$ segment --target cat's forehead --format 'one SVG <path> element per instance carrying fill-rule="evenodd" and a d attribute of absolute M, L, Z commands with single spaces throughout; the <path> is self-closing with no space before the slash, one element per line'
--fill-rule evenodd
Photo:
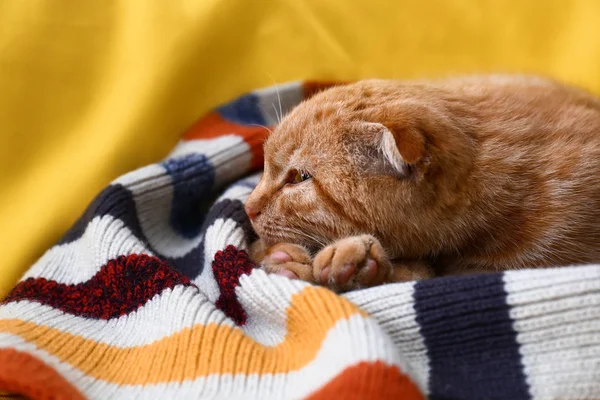
<path fill-rule="evenodd" d="M 273 173 L 290 168 L 313 168 L 328 163 L 328 160 L 338 156 L 340 144 L 334 139 L 336 135 L 331 132 L 326 133 L 322 130 L 322 126 L 312 129 L 311 125 L 305 125 L 302 130 L 295 130 L 281 129 L 274 131 L 268 140 L 265 146 L 265 163 L 268 164 Z"/>
<path fill-rule="evenodd" d="M 268 138 L 265 144 L 265 161 L 275 167 L 283 168 L 289 164 L 306 164 L 312 161 L 324 162 L 338 157 L 343 153 L 344 141 L 348 136 L 343 134 L 355 131 L 360 119 L 356 112 L 345 103 L 343 96 L 336 95 L 335 97 L 317 96 L 299 105 L 290 112 Z"/>
<path fill-rule="evenodd" d="M 265 160 L 267 164 L 278 169 L 283 168 L 292 164 L 305 164 L 309 162 L 317 152 L 318 146 L 313 146 L 311 142 L 302 138 L 297 136 L 293 137 L 278 136 L 277 138 L 274 137 L 270 138 L 265 148 Z"/>
<path fill-rule="evenodd" d="M 273 135 L 273 142 L 279 145 L 290 141 L 298 143 L 309 141 L 313 143 L 317 143 L 323 140 L 330 140 L 331 137 L 338 137 L 339 133 L 347 129 L 351 123 L 352 117 L 351 113 L 341 103 L 325 101 L 311 101 L 302 104 L 297 107 L 287 116 L 282 120 L 280 125 L 276 129 Z"/>

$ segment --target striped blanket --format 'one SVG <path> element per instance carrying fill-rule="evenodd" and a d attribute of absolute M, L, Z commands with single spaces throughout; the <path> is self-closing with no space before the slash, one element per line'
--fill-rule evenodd
<path fill-rule="evenodd" d="M 600 399 L 600 265 L 516 271 L 394 284 L 337 295 L 327 289 L 265 273 L 254 266 L 244 251 L 255 237 L 242 206 L 257 181 L 262 162 L 262 142 L 269 126 L 275 125 L 277 117 L 323 86 L 303 81 L 254 92 L 221 107 L 199 120 L 184 136 L 168 158 L 118 178 L 99 194 L 69 231 L 33 265 L 0 306 L 0 393 L 37 398 L 154 399 L 158 398 L 197 399 L 333 399 L 385 398 L 404 399 Z"/>

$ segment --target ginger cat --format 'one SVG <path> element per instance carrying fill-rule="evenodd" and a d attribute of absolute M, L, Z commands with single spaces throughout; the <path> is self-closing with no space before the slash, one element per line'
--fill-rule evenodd
<path fill-rule="evenodd" d="M 328 286 L 340 292 L 385 283 L 452 274 L 600 262 L 600 100 L 584 91 L 541 78 L 513 76 L 484 76 L 409 82 L 370 80 L 327 89 L 299 105 L 285 118 L 265 142 L 265 173 L 246 203 L 246 211 L 260 240 L 251 246 L 251 257 L 267 271 Z"/>

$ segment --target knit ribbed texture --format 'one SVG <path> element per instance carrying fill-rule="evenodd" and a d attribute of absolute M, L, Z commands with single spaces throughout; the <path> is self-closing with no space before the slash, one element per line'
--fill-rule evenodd
<path fill-rule="evenodd" d="M 258 181 L 257 172 L 262 164 L 262 141 L 276 120 L 273 104 L 284 113 L 323 85 L 311 83 L 293 83 L 251 93 L 210 113 L 189 130 L 168 159 L 122 176 L 100 193 L 73 227 L 31 267 L 0 307 L 0 396 L 20 394 L 32 398 L 71 398 L 124 399 L 153 398 L 204 399 L 388 398 L 419 399 L 600 399 L 600 266 L 513 271 L 501 274 L 465 276 L 389 285 L 338 295 L 326 289 L 258 271 L 244 252 L 255 237 L 242 205 Z"/>

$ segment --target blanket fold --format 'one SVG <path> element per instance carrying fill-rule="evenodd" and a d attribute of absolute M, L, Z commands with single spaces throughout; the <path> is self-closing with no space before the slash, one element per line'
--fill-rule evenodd
<path fill-rule="evenodd" d="M 192 127 L 167 159 L 122 176 L 100 193 L 70 230 L 32 266 L 0 306 L 0 391 L 37 398 L 220 398 L 261 399 L 308 398 L 559 399 L 600 398 L 600 265 L 580 266 L 444 278 L 388 285 L 337 295 L 324 288 L 267 274 L 255 268 L 245 251 L 255 237 L 242 205 L 258 181 L 262 158 L 262 141 L 277 119 L 273 104 L 283 113 L 327 84 L 299 82 L 253 92 L 213 111 Z"/>

